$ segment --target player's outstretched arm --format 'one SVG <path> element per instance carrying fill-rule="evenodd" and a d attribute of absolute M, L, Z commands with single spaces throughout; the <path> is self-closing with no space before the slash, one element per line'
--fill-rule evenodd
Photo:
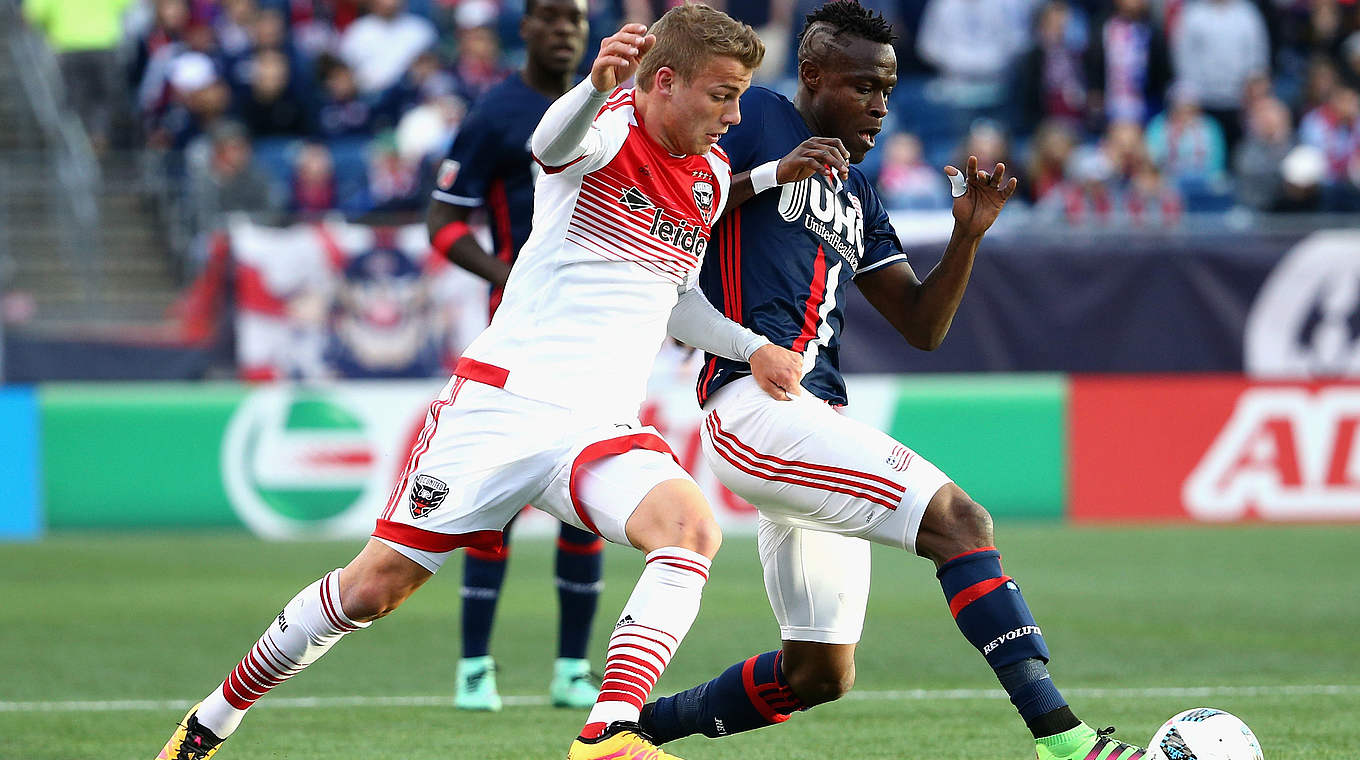
<path fill-rule="evenodd" d="M 856 283 L 869 302 L 915 347 L 931 351 L 939 346 L 947 333 L 965 291 L 979 244 L 1019 183 L 1015 178 L 1006 179 L 1004 164 L 998 163 L 992 173 L 978 171 L 976 157 L 970 156 L 964 173 L 949 165 L 944 170 L 951 183 L 955 224 L 951 238 L 940 262 L 923 281 L 919 281 L 910 266 L 904 263 L 881 268 L 856 279 Z"/>
<path fill-rule="evenodd" d="M 820 172 L 834 185 L 834 178 L 848 179 L 849 153 L 838 138 L 810 137 L 783 158 L 765 163 L 749 171 L 733 175 L 726 210 L 739 206 L 757 194 L 771 188 L 808 178 Z"/>
<path fill-rule="evenodd" d="M 504 287 L 510 272 L 510 264 L 485 251 L 472 233 L 468 223 L 472 208 L 452 204 L 432 199 L 427 212 L 427 227 L 432 245 L 436 251 L 454 264 L 486 280 L 494 287 Z"/>
<path fill-rule="evenodd" d="M 668 321 L 668 334 L 681 342 L 708 353 L 729 359 L 748 362 L 759 386 L 776 400 L 786 400 L 801 393 L 802 355 L 775 345 L 765 338 L 726 317 L 715 309 L 699 288 L 695 287 L 682 291 Z"/>
<path fill-rule="evenodd" d="M 587 141 L 595 117 L 614 89 L 634 74 L 642 57 L 655 43 L 655 36 L 646 34 L 646 27 L 640 24 L 626 24 L 617 33 L 603 39 L 589 77 L 553 103 L 542 118 L 531 139 L 531 150 L 538 161 L 548 167 L 565 166 L 589 152 Z"/>

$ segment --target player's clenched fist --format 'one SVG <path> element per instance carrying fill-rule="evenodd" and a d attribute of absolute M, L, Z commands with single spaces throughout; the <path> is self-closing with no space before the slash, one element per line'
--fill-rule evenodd
<path fill-rule="evenodd" d="M 776 180 L 780 184 L 800 181 L 820 172 L 832 183 L 834 176 L 844 180 L 848 178 L 849 152 L 838 138 L 818 137 L 810 137 L 778 162 Z"/>
<path fill-rule="evenodd" d="M 594 89 L 599 92 L 610 92 L 633 75 L 639 65 L 641 57 L 655 44 L 656 37 L 646 33 L 647 27 L 641 24 L 633 23 L 624 25 L 618 32 L 602 40 L 599 53 L 592 66 L 590 77 Z"/>
<path fill-rule="evenodd" d="M 753 376 L 761 389 L 777 400 L 791 400 L 792 396 L 801 394 L 801 382 L 803 358 L 800 354 L 773 344 L 768 344 L 755 351 L 751 356 L 749 361 Z"/>

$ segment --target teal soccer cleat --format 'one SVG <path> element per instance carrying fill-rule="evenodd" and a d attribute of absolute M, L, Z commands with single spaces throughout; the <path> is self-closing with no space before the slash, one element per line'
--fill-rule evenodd
<path fill-rule="evenodd" d="M 594 705 L 598 696 L 598 678 L 591 672 L 589 661 L 584 659 L 558 658 L 554 665 L 554 674 L 550 687 L 550 695 L 553 706 L 567 708 L 589 708 Z"/>
<path fill-rule="evenodd" d="M 456 679 L 455 707 L 462 710 L 499 712 L 502 708 L 502 700 L 497 690 L 495 674 L 496 668 L 494 660 L 489 656 L 460 659 L 457 669 Z"/>

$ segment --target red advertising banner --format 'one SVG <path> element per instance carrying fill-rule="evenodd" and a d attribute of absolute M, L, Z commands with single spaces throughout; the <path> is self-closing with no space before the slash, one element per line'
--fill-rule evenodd
<path fill-rule="evenodd" d="M 1075 521 L 1189 520 L 1216 522 L 1249 520 L 1270 521 L 1360 520 L 1360 383 L 1259 383 L 1236 376 L 1073 376 L 1070 403 L 1070 517 Z"/>

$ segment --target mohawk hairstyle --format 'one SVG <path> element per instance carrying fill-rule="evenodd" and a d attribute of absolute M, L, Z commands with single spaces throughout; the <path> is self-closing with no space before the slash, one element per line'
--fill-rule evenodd
<path fill-rule="evenodd" d="M 856 0 L 830 0 L 806 15 L 803 29 L 800 33 L 798 41 L 798 57 L 800 61 L 826 52 L 826 42 L 838 47 L 845 46 L 831 41 L 842 36 L 854 36 L 876 43 L 891 44 L 897 39 L 891 25 L 879 12 L 865 8 Z"/>

